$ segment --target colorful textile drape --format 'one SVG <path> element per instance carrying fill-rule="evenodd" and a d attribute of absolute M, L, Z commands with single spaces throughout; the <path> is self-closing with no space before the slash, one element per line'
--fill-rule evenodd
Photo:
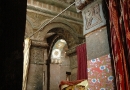
<path fill-rule="evenodd" d="M 86 43 L 85 43 L 83 44 L 82 44 L 76 47 L 77 56 L 78 62 L 78 67 L 77 76 L 77 80 L 86 79 L 87 79 L 88 75 L 87 74 L 87 58 L 86 47 Z"/>
<path fill-rule="evenodd" d="M 124 27 L 126 35 L 125 37 L 127 46 L 127 57 L 126 58 L 128 59 L 128 63 L 127 61 L 129 68 L 130 68 L 130 21 L 129 23 L 130 17 L 130 0 L 122 0 L 120 1 L 122 12 L 122 16 L 124 23 Z M 129 70 L 130 73 L 130 69 Z"/>
<path fill-rule="evenodd" d="M 88 67 L 88 77 L 89 89 L 87 90 L 116 90 L 114 82 L 115 82 L 115 79 L 113 73 L 114 71 L 112 69 L 111 58 L 109 54 L 107 55 L 105 55 L 94 59 L 88 60 L 87 65 L 88 63 L 87 67 L 88 65 L 87 69 Z"/>
<path fill-rule="evenodd" d="M 130 1 L 130 0 L 108 0 L 107 4 L 108 6 L 109 11 L 110 25 L 110 29 L 111 45 L 112 53 L 114 64 L 115 71 L 116 81 L 117 90 L 130 90 L 129 83 L 129 77 L 128 79 L 129 75 L 128 70 L 130 70 L 129 65 L 130 67 L 129 61 L 130 63 L 130 39 L 129 24 L 130 26 L 129 20 L 130 12 L 129 14 L 130 3 L 129 5 Z"/>

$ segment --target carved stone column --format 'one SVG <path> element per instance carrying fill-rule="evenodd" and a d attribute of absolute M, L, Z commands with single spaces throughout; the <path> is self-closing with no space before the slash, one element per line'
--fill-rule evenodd
<path fill-rule="evenodd" d="M 31 55 L 30 60 L 29 68 L 28 79 L 27 86 L 27 90 L 43 90 L 43 84 L 46 83 L 42 81 L 44 81 L 45 72 L 43 71 L 44 69 L 45 60 L 44 59 L 44 50 L 45 52 L 47 45 L 48 47 L 48 44 L 42 41 L 43 42 L 39 41 L 32 41 L 32 46 L 30 50 Z"/>
<path fill-rule="evenodd" d="M 71 80 L 76 80 L 77 78 L 77 58 L 76 51 L 76 47 L 75 47 L 73 48 L 72 48 L 67 51 L 67 55 L 69 56 L 70 60 L 71 74 Z"/>

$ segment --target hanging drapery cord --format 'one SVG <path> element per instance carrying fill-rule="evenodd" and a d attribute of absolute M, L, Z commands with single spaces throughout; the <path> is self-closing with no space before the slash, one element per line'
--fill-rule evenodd
<path fill-rule="evenodd" d="M 30 38 L 35 34 L 40 31 L 42 30 L 42 28 L 48 24 L 60 15 L 68 9 L 73 5 L 76 3 L 74 2 L 66 8 L 54 17 L 47 22 L 48 23 L 42 24 L 41 28 L 36 31 L 31 35 L 28 37 Z"/>

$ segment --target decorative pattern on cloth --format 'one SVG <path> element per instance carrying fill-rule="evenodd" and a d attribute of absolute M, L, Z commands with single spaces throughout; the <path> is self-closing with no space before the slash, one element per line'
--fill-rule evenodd
<path fill-rule="evenodd" d="M 129 68 L 128 71 L 129 73 L 130 71 L 130 0 L 121 0 L 120 2 L 122 14 L 121 17 L 124 18 L 120 20 L 120 24 L 121 26 L 123 22 L 124 26 L 124 27 L 126 35 L 124 36 L 126 40 L 126 42 L 127 48 L 126 46 L 127 52 L 127 58 L 126 56 L 127 60 L 126 62 L 128 63 L 127 67 Z M 130 90 L 130 83 L 129 84 L 129 90 Z M 129 78 L 129 82 L 130 82 L 130 78 Z M 130 77 L 130 73 L 129 76 Z M 123 31 L 123 28 L 122 29 Z"/>
<path fill-rule="evenodd" d="M 109 14 L 110 22 L 110 30 L 111 42 L 111 46 L 113 58 L 115 68 L 116 82 L 117 90 L 130 90 L 129 84 L 129 80 L 128 75 L 129 75 L 128 70 L 130 70 L 129 67 L 130 67 L 128 62 L 130 61 L 129 54 L 130 56 L 130 50 L 129 46 L 130 46 L 129 36 L 130 36 L 128 23 L 129 21 L 128 17 L 129 18 L 128 14 L 130 13 L 127 12 L 130 7 L 129 2 L 130 4 L 130 0 L 109 0 L 108 3 Z M 126 48 L 127 46 L 127 50 Z"/>
<path fill-rule="evenodd" d="M 82 80 L 75 80 L 75 81 L 61 81 L 59 87 L 60 90 L 77 90 L 78 89 L 78 90 L 87 90 L 88 87 L 88 81 L 86 79 L 82 79 Z M 78 88 L 82 88 L 82 89 L 78 89 Z M 82 87 L 84 87 L 83 89 Z"/>
<path fill-rule="evenodd" d="M 114 85 L 114 78 L 111 66 L 111 60 L 110 55 L 106 55 L 95 59 L 89 60 L 88 61 L 88 81 L 89 87 L 88 85 L 88 90 L 115 90 Z"/>

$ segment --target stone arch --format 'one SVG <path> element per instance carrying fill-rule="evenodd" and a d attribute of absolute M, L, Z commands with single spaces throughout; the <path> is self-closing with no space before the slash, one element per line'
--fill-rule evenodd
<path fill-rule="evenodd" d="M 26 22 L 27 22 L 31 25 L 32 29 L 33 27 L 31 20 L 30 21 L 29 16 L 26 15 Z"/>
<path fill-rule="evenodd" d="M 55 26 L 60 27 L 62 26 L 58 25 L 59 24 L 61 24 L 65 26 L 65 29 L 69 31 L 69 32 L 74 34 L 75 36 L 79 37 L 83 37 L 83 35 L 76 33 L 76 28 L 71 25 L 71 23 L 64 19 L 56 18 L 58 19 L 55 19 L 50 23 L 43 27 L 43 26 L 41 26 L 41 30 L 42 30 L 47 26 L 54 23 L 57 23 L 57 25 Z M 42 24 L 44 25 L 50 20 L 48 19 L 49 20 L 44 20 L 46 21 Z M 66 28 L 69 28 L 69 30 L 67 29 Z M 54 26 L 54 28 L 55 28 L 55 27 Z M 48 31 L 49 31 L 49 30 L 48 29 Z"/>
<path fill-rule="evenodd" d="M 71 25 L 69 22 L 63 19 L 57 19 L 55 20 L 50 23 L 46 25 L 45 24 L 50 20 L 46 20 L 40 28 L 42 29 L 37 33 L 38 37 L 37 40 L 43 41 L 45 39 L 45 35 L 51 30 L 55 28 L 62 28 L 64 30 L 69 32 L 71 36 L 71 38 L 72 36 L 77 44 L 80 43 L 79 38 L 84 38 L 83 35 L 79 34 L 76 32 L 76 28 L 75 28 L 72 26 Z"/>
<path fill-rule="evenodd" d="M 30 68 L 33 72 L 34 68 L 33 70 L 34 67 L 32 66 L 36 65 L 37 71 L 40 71 L 36 73 L 30 72 L 28 82 L 29 82 L 27 87 L 31 90 L 32 90 L 32 88 L 42 88 L 42 78 L 45 78 L 42 76 L 41 76 L 43 72 L 39 72 L 42 71 L 46 71 L 45 79 L 46 78 L 48 78 L 46 77 L 50 75 L 49 74 L 47 70 L 49 70 L 50 66 L 49 65 L 50 57 L 49 57 L 47 52 L 46 55 L 47 53 L 47 58 L 45 62 L 44 54 L 46 50 L 50 50 L 50 52 L 52 48 L 51 45 L 55 44 L 51 42 L 49 43 L 45 41 L 50 37 L 47 37 L 48 34 L 52 32 L 54 32 L 54 33 L 51 37 L 54 35 L 61 37 L 59 38 L 64 38 L 66 40 L 72 38 L 72 39 L 74 42 L 72 47 L 77 45 L 81 43 L 82 39 L 84 39 L 83 35 L 78 34 L 76 31 L 77 31 L 75 27 L 74 27 L 67 21 L 63 19 L 56 19 L 50 23 L 45 26 L 44 26 L 49 20 L 44 20 L 44 24 L 42 24 L 43 26 L 42 26 L 38 29 L 37 27 L 37 29 L 32 27 L 31 23 L 32 22 L 27 19 L 27 23 L 31 29 L 33 33 L 38 30 L 41 30 L 35 34 L 35 35 L 31 37 L 33 43 L 31 49 L 31 53 L 30 64 L 31 68 Z M 44 88 L 48 88 L 49 88 L 48 83 L 50 82 L 49 78 L 48 80 L 45 80 L 45 82 L 47 85 L 48 86 Z M 35 87 L 31 87 L 31 89 L 30 88 L 30 86 L 33 84 L 31 83 L 35 84 Z M 71 43 L 71 40 L 67 42 L 68 44 Z M 41 66 L 42 64 L 44 68 L 42 70 Z M 64 35 L 64 33 L 67 33 L 67 35 Z M 34 79 L 35 79 L 35 81 L 30 81 Z M 33 77 L 31 76 L 32 74 L 33 76 Z M 45 45 L 48 44 L 50 45 Z M 46 89 L 48 90 L 50 89 Z M 63 36 L 65 37 L 62 37 Z M 54 41 L 54 38 L 53 39 Z"/>
<path fill-rule="evenodd" d="M 34 27 L 32 22 L 29 17 L 30 16 L 26 16 L 26 21 L 28 26 L 29 25 L 30 28 L 31 26 L 32 30 L 31 31 L 29 30 L 31 33 L 30 32 L 28 36 L 33 34 L 32 33 L 33 31 L 33 33 L 38 30 L 41 30 L 30 38 L 36 40 L 38 40 L 42 41 L 43 39 L 44 41 L 44 38 L 47 33 L 48 32 L 50 32 L 48 31 L 54 28 L 62 28 L 67 31 L 69 31 L 69 32 L 75 39 L 77 44 L 80 43 L 79 39 L 77 38 L 82 38 L 83 39 L 84 38 L 83 35 L 76 32 L 77 30 L 76 31 L 77 28 L 73 27 L 75 26 L 72 26 L 70 22 L 69 22 L 65 19 L 57 18 L 52 21 L 50 21 L 52 22 L 46 25 L 45 24 L 49 22 L 51 19 L 46 19 L 41 22 L 43 22 L 41 26 L 39 27 Z"/>
<path fill-rule="evenodd" d="M 33 35 L 33 28 L 31 23 L 32 22 L 27 19 L 26 20 L 26 24 L 25 28 L 26 26 L 25 31 L 25 38 L 28 38 L 32 33 Z"/>

